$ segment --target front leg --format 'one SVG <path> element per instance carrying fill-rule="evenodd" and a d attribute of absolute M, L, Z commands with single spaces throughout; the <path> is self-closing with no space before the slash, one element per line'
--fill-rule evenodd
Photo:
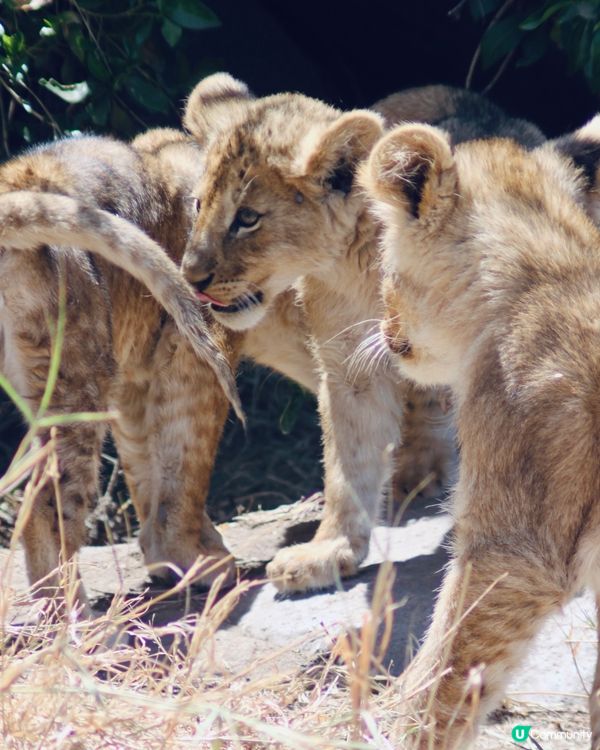
<path fill-rule="evenodd" d="M 387 376 L 375 376 L 368 381 L 354 382 L 346 376 L 336 362 L 323 374 L 319 392 L 319 403 L 324 439 L 325 483 L 325 515 L 312 542 L 281 549 L 266 570 L 276 586 L 283 592 L 303 591 L 332 585 L 340 578 L 354 574 L 367 553 L 372 523 L 377 516 L 383 491 L 389 477 L 392 465 L 392 449 L 399 439 L 400 404 L 394 383 Z"/>

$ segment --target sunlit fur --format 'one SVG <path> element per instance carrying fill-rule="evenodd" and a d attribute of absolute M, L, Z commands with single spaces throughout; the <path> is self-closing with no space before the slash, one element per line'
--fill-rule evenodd
<path fill-rule="evenodd" d="M 407 446 L 399 451 L 397 486 L 409 491 L 431 472 L 443 482 L 452 454 L 452 439 L 432 429 L 423 416 L 440 409 L 432 393 L 412 388 L 381 362 L 383 348 L 374 355 L 359 347 L 382 312 L 377 263 L 377 226 L 367 212 L 364 197 L 353 180 L 356 167 L 382 132 L 381 118 L 372 112 L 359 110 L 343 113 L 323 103 L 298 94 L 284 94 L 253 100 L 246 86 L 221 73 L 202 81 L 190 96 L 183 123 L 206 149 L 206 168 L 195 192 L 201 208 L 181 266 L 189 280 L 221 305 L 238 304 L 241 295 L 253 293 L 261 302 L 242 312 L 225 312 L 213 303 L 211 310 L 220 322 L 236 330 L 247 329 L 248 340 L 254 339 L 253 357 L 289 374 L 286 362 L 292 347 L 270 325 L 279 318 L 272 312 L 282 295 L 294 295 L 298 331 L 296 335 L 307 355 L 301 376 L 318 394 L 324 441 L 326 510 L 314 541 L 281 550 L 267 569 L 279 589 L 292 591 L 331 585 L 338 577 L 353 574 L 367 552 L 371 525 L 377 517 L 381 496 L 390 476 L 392 452 L 402 440 Z M 260 213 L 260 226 L 253 232 L 238 233 L 235 218 L 240 207 Z M 275 347 L 275 339 L 284 345 L 280 353 Z"/>
<path fill-rule="evenodd" d="M 600 140 L 592 127 L 556 146 L 548 145 L 529 152 L 507 140 L 466 143 L 452 149 L 442 130 L 407 124 L 390 132 L 374 149 L 360 179 L 385 227 L 383 242 L 385 317 L 382 330 L 400 372 L 422 383 L 446 383 L 452 386 L 461 448 L 459 479 L 452 498 L 455 521 L 454 559 L 444 581 L 425 643 L 401 680 L 400 688 L 418 729 L 401 747 L 462 749 L 468 746 L 482 717 L 499 702 L 507 681 L 544 619 L 587 584 L 600 593 L 600 475 L 598 459 L 600 428 L 600 232 L 589 217 L 595 215 Z M 590 701 L 594 748 L 600 747 L 599 672 Z M 569 154 L 583 151 L 585 173 Z"/>

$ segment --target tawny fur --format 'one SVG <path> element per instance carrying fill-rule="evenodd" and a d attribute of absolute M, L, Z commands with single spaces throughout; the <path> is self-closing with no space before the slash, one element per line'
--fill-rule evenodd
<path fill-rule="evenodd" d="M 245 332 L 255 359 L 287 373 L 318 393 L 324 440 L 326 509 L 314 541 L 281 550 L 267 570 L 280 590 L 293 591 L 331 585 L 339 575 L 352 575 L 367 552 L 371 526 L 390 475 L 393 449 L 400 444 L 404 402 L 414 408 L 404 430 L 403 474 L 397 483 L 410 490 L 430 473 L 444 481 L 451 453 L 447 427 L 431 393 L 413 388 L 384 366 L 377 367 L 378 351 L 357 350 L 381 314 L 376 227 L 352 178 L 356 167 L 382 132 L 382 118 L 368 110 L 344 113 L 301 95 L 284 94 L 253 101 L 246 86 L 221 73 L 200 83 L 190 97 L 183 123 L 206 149 L 206 168 L 195 193 L 200 211 L 181 267 L 211 306 L 214 317 L 225 326 Z M 283 297 L 293 295 L 295 338 L 281 351 L 268 343 L 273 334 L 270 321 L 282 322 L 273 312 Z"/>
<path fill-rule="evenodd" d="M 416 728 L 401 747 L 462 749 L 469 745 L 484 714 L 498 703 L 511 672 L 545 619 L 586 584 L 600 594 L 600 473 L 598 469 L 600 358 L 597 346 L 600 315 L 600 234 L 587 204 L 595 198 L 600 140 L 585 152 L 588 177 L 569 156 L 573 141 L 528 152 L 509 140 L 466 143 L 452 149 L 445 132 L 421 125 L 403 125 L 382 138 L 373 151 L 360 177 L 385 228 L 383 243 L 385 315 L 381 333 L 403 374 L 422 384 L 444 383 L 452 386 L 461 450 L 459 477 L 452 504 L 455 521 L 454 557 L 435 607 L 432 624 L 422 648 L 399 682 L 407 711 L 413 715 Z M 594 748 L 600 747 L 599 670 L 590 702 Z M 597 170 L 588 169 L 593 156 Z"/>
<path fill-rule="evenodd" d="M 186 570 L 201 554 L 219 561 L 229 555 L 202 510 L 213 457 L 227 408 L 227 397 L 239 411 L 239 403 L 229 363 L 233 338 L 208 325 L 194 293 L 175 266 L 181 257 L 192 214 L 188 185 L 198 177 L 202 162 L 197 147 L 177 131 L 156 131 L 140 138 L 133 148 L 109 139 L 91 138 L 64 141 L 23 154 L 0 167 L 0 313 L 2 370 L 36 412 L 44 391 L 51 354 L 51 328 L 58 316 L 58 280 L 63 274 L 66 282 L 66 332 L 59 375 L 49 412 L 58 414 L 115 409 L 119 412 L 113 431 L 135 506 L 142 523 L 141 542 L 148 564 L 166 561 Z M 67 556 L 74 554 L 85 539 L 85 517 L 97 494 L 98 462 L 106 425 L 92 423 L 61 426 L 58 438 L 60 492 Z M 30 581 L 46 577 L 59 563 L 60 540 L 57 502 L 50 483 L 39 493 L 23 536 Z M 170 258 L 149 235 L 169 249 Z M 47 579 L 47 588 L 57 580 Z"/>

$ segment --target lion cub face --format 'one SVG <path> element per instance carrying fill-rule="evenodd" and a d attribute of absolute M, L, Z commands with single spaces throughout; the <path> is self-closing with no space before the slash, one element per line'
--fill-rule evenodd
<path fill-rule="evenodd" d="M 340 252 L 347 249 L 355 237 L 358 217 L 365 212 L 364 200 L 354 185 L 354 169 L 381 133 L 381 118 L 368 112 L 341 113 L 318 101 L 296 94 L 279 95 L 260 100 L 252 99 L 245 85 L 222 73 L 201 81 L 190 97 L 183 123 L 206 148 L 206 169 L 195 194 L 198 216 L 182 263 L 185 276 L 194 284 L 201 299 L 209 303 L 217 320 L 238 331 L 257 325 L 276 296 L 306 274 L 328 274 Z"/>
<path fill-rule="evenodd" d="M 396 128 L 380 140 L 361 169 L 360 180 L 373 202 L 373 209 L 384 225 L 382 261 L 384 274 L 383 291 L 385 314 L 380 333 L 403 373 L 423 384 L 460 384 L 479 340 L 490 332 L 502 341 L 502 326 L 528 286 L 550 264 L 556 274 L 568 273 L 569 257 L 576 251 L 571 245 L 585 243 L 596 232 L 582 209 L 584 187 L 581 175 L 552 144 L 528 151 L 510 140 L 500 139 L 462 143 L 453 149 L 445 132 L 426 125 L 406 125 Z M 534 351 L 539 331 L 525 325 Z"/>

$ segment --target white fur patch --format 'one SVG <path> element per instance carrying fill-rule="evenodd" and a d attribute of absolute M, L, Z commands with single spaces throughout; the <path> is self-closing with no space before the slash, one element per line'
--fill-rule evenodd
<path fill-rule="evenodd" d="M 230 313 L 220 313 L 217 308 L 212 308 L 212 313 L 215 319 L 223 325 L 231 330 L 240 331 L 246 330 L 254 327 L 264 318 L 269 307 L 264 304 L 254 304 L 254 305 L 238 312 Z"/>

